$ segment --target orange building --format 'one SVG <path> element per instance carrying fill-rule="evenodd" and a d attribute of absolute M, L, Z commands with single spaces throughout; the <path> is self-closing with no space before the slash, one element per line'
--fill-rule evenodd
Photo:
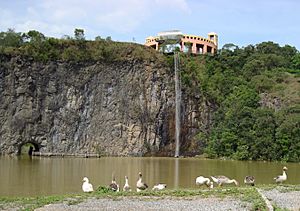
<path fill-rule="evenodd" d="M 153 48 L 160 51 L 165 51 L 166 46 L 170 52 L 171 51 L 174 50 L 174 47 L 179 47 L 180 51 L 184 52 L 188 52 L 189 51 L 194 54 L 204 54 L 209 53 L 213 54 L 217 51 L 218 47 L 218 36 L 215 32 L 208 33 L 208 37 L 206 38 L 200 36 L 185 34 L 178 30 L 173 30 L 169 31 L 166 31 L 158 33 L 158 35 L 154 37 L 152 36 L 147 37 L 145 45 Z"/>

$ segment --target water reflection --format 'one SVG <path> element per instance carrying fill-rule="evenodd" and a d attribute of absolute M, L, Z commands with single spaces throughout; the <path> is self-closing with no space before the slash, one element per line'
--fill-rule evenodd
<path fill-rule="evenodd" d="M 179 159 L 174 159 L 175 164 L 174 171 L 174 188 L 177 189 L 179 188 Z"/>
<path fill-rule="evenodd" d="M 135 190 L 136 182 L 138 178 L 138 172 L 143 172 L 143 179 L 151 188 L 158 183 L 166 183 L 168 188 L 200 188 L 195 185 L 195 177 L 202 175 L 207 177 L 211 175 L 224 175 L 237 180 L 242 184 L 243 180 L 246 175 L 254 175 L 258 184 L 267 184 L 274 183 L 273 178 L 282 173 L 282 168 L 285 164 L 288 168 L 288 184 L 300 184 L 300 163 L 286 163 L 288 164 L 265 162 L 247 162 L 235 161 L 205 160 L 193 158 L 123 158 L 119 157 L 89 158 L 45 158 L 24 156 L 26 157 L 0 157 L 0 196 L 18 196 L 39 195 L 60 194 L 81 192 L 82 177 L 87 176 L 96 189 L 99 186 L 107 186 L 111 181 L 112 172 L 122 188 L 125 182 L 124 176 L 127 175 L 132 189 Z"/>

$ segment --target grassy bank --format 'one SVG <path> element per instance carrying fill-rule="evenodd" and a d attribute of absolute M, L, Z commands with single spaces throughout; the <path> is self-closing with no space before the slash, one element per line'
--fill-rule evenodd
<path fill-rule="evenodd" d="M 265 210 L 266 208 L 265 203 L 255 188 L 251 187 L 235 187 L 217 188 L 210 190 L 202 188 L 198 189 L 179 189 L 175 190 L 153 191 L 147 191 L 139 193 L 135 192 L 118 192 L 118 193 L 109 191 L 106 187 L 99 187 L 94 193 L 88 194 L 74 194 L 51 196 L 27 197 L 13 197 L 9 198 L 5 197 L 0 198 L 0 209 L 16 208 L 20 210 L 33 210 L 36 208 L 49 204 L 59 203 L 63 202 L 69 205 L 77 204 L 89 198 L 111 198 L 116 199 L 122 197 L 139 197 L 142 201 L 144 197 L 145 198 L 154 197 L 155 199 L 172 198 L 190 199 L 193 197 L 210 198 L 208 197 L 224 198 L 229 197 L 243 201 L 252 204 L 252 210 Z M 265 186 L 262 188 L 273 188 L 270 186 Z"/>
<path fill-rule="evenodd" d="M 153 200 L 165 199 L 166 198 L 191 200 L 193 197 L 202 198 L 208 198 L 212 197 L 221 199 L 230 198 L 236 199 L 251 204 L 252 210 L 267 210 L 266 205 L 260 194 L 258 193 L 257 188 L 266 191 L 273 190 L 277 190 L 282 193 L 294 191 L 300 191 L 300 185 L 259 185 L 254 187 L 245 186 L 239 187 L 230 187 L 216 188 L 209 190 L 205 188 L 193 189 L 182 189 L 158 191 L 147 191 L 138 193 L 134 191 L 132 192 L 113 192 L 104 187 L 100 187 L 92 193 L 88 194 L 84 193 L 76 194 L 56 195 L 50 196 L 26 197 L 0 197 L 0 210 L 6 210 L 10 209 L 19 210 L 33 210 L 37 208 L 42 207 L 48 204 L 63 203 L 70 205 L 75 205 L 80 203 L 89 198 L 100 199 L 100 198 L 119 199 L 124 197 L 129 198 L 138 198 L 141 200 L 150 200 L 153 196 Z M 275 206 L 276 210 L 282 210 Z"/>

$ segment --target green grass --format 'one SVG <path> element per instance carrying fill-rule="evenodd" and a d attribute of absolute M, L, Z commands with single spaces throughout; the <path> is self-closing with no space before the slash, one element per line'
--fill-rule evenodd
<path fill-rule="evenodd" d="M 203 188 L 204 189 L 180 189 L 157 191 L 150 191 L 150 190 L 138 193 L 134 191 L 130 192 L 113 192 L 105 187 L 99 187 L 92 193 L 69 194 L 65 195 L 44 196 L 32 197 L 0 197 L 0 210 L 4 210 L 10 208 L 16 208 L 19 210 L 33 210 L 39 207 L 42 207 L 48 204 L 65 203 L 70 206 L 78 204 L 89 198 L 109 198 L 113 200 L 120 200 L 124 197 L 138 197 L 142 200 L 157 200 L 167 198 L 181 198 L 189 200 L 193 197 L 207 198 L 212 197 L 221 198 L 221 199 L 229 197 L 246 202 L 252 205 L 252 210 L 266 210 L 266 206 L 264 201 L 254 187 L 247 187 L 231 187 L 215 188 L 211 190 Z M 265 190 L 277 189 L 281 192 L 300 191 L 300 185 L 259 185 L 256 187 Z M 274 206 L 275 210 L 282 210 L 281 208 Z"/>
<path fill-rule="evenodd" d="M 33 210 L 39 207 L 43 207 L 44 205 L 62 202 L 64 201 L 69 202 L 72 198 L 72 201 L 77 198 L 76 195 L 61 195 L 57 196 L 48 196 L 28 197 L 10 197 L 12 198 L 4 197 L 0 197 L 0 208 L 4 209 L 7 208 L 13 207 L 18 209 L 19 210 Z M 79 199 L 83 199 L 84 196 L 80 196 Z"/>
<path fill-rule="evenodd" d="M 260 185 L 259 188 L 260 188 L 267 191 L 268 190 L 276 189 L 280 192 L 285 193 L 283 192 L 299 191 L 300 191 L 300 185 L 297 185 L 283 184 L 280 185 L 274 184 L 270 185 Z"/>
<path fill-rule="evenodd" d="M 39 207 L 42 207 L 48 204 L 61 203 L 63 202 L 69 205 L 75 205 L 84 201 L 89 198 L 109 198 L 115 200 L 119 200 L 123 197 L 139 197 L 143 200 L 149 200 L 149 197 L 153 197 L 156 201 L 156 199 L 170 198 L 170 197 L 175 198 L 191 199 L 193 197 L 210 198 L 208 197 L 224 198 L 231 197 L 252 204 L 252 210 L 265 210 L 266 208 L 265 204 L 263 200 L 258 193 L 255 188 L 251 187 L 236 187 L 216 188 L 211 190 L 205 189 L 178 189 L 174 190 L 152 191 L 146 191 L 138 193 L 136 192 L 113 192 L 104 187 L 100 187 L 93 193 L 71 194 L 67 195 L 51 196 L 27 197 L 13 197 L 9 198 L 5 197 L 0 198 L 0 209 L 6 209 L 4 208 L 14 207 L 20 210 L 33 210 Z"/>
<path fill-rule="evenodd" d="M 289 209 L 283 209 L 275 205 L 273 205 L 274 211 L 289 211 Z"/>

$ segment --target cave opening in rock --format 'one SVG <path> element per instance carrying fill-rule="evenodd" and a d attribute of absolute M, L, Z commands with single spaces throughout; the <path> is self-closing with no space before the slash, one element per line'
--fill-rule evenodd
<path fill-rule="evenodd" d="M 37 152 L 39 151 L 39 147 L 38 145 L 34 143 L 29 142 L 24 144 L 23 144 L 20 146 L 19 153 L 17 154 L 22 155 L 27 155 L 32 156 L 33 152 Z"/>

